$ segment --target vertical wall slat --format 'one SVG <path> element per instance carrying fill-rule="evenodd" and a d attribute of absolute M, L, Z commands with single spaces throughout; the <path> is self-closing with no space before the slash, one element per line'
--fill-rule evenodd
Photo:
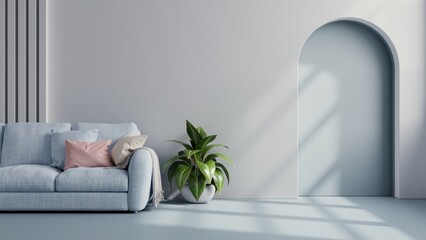
<path fill-rule="evenodd" d="M 35 122 L 37 116 L 36 112 L 37 110 L 36 103 L 37 105 L 36 96 L 37 98 L 36 77 L 37 72 L 36 69 L 36 48 L 37 44 L 36 37 L 36 20 L 35 22 L 36 16 L 36 0 L 29 0 L 28 3 L 28 19 L 31 19 L 28 22 L 28 107 L 28 122 Z"/>
<path fill-rule="evenodd" d="M 7 35 L 7 84 L 7 107 L 6 111 L 7 117 L 6 122 L 15 122 L 16 112 L 16 107 L 15 103 L 16 99 L 16 55 L 17 51 L 16 46 L 16 2 L 12 0 L 8 0 L 8 4 Z"/>
<path fill-rule="evenodd" d="M 46 0 L 36 0 L 39 2 L 38 11 L 38 42 L 39 54 L 38 58 L 39 64 L 38 63 L 39 68 L 38 85 L 39 85 L 38 90 L 38 121 L 42 122 L 46 122 L 47 110 L 47 94 L 46 90 L 47 86 L 47 50 L 46 46 L 47 28 L 47 11 Z"/>
<path fill-rule="evenodd" d="M 27 98 L 26 94 L 27 86 L 26 80 L 27 76 L 27 61 L 26 57 L 27 53 L 26 44 L 27 40 L 26 31 L 27 28 L 26 23 L 27 19 L 26 18 L 26 0 L 17 0 L 18 8 L 18 35 L 17 33 L 18 39 L 18 43 L 17 47 L 18 51 L 18 63 L 17 67 L 18 73 L 17 90 L 17 113 L 18 119 L 15 121 L 25 122 L 27 118 L 26 115 L 26 111 L 27 105 L 26 107 Z"/>
<path fill-rule="evenodd" d="M 6 54 L 5 50 L 6 46 L 6 40 L 5 42 L 6 34 L 5 32 L 6 28 L 5 26 L 6 22 L 6 7 L 5 9 L 6 0 L 0 0 L 0 123 L 6 122 L 5 121 L 5 112 L 6 108 L 5 106 L 6 102 L 5 100 L 6 94 L 5 90 L 6 73 L 5 69 L 6 65 Z"/>
<path fill-rule="evenodd" d="M 38 121 L 42 122 L 46 121 L 46 93 L 46 80 L 47 76 L 46 61 L 46 31 L 46 0 L 0 0 L 0 55 L 2 57 L 0 60 L 0 122 L 4 122 L 8 123 L 29 121 L 34 122 Z"/>

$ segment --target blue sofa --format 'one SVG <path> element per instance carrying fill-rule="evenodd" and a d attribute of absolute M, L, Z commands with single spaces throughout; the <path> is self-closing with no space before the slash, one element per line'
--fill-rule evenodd
<path fill-rule="evenodd" d="M 141 149 L 132 155 L 129 166 L 127 170 L 115 168 L 87 168 L 83 167 L 73 168 L 63 171 L 50 166 L 51 162 L 51 134 L 52 130 L 62 131 L 99 129 L 97 140 L 112 139 L 111 148 L 121 136 L 131 133 L 139 133 L 137 126 L 133 123 L 116 124 L 94 123 L 77 123 L 72 125 L 68 123 L 10 123 L 8 124 L 0 124 L 0 211 L 128 211 L 137 212 L 145 208 L 149 200 L 150 195 L 152 171 L 152 160 L 151 153 L 146 149 Z"/>

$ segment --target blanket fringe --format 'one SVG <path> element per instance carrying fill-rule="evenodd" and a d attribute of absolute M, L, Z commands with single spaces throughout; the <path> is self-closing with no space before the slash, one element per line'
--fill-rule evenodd
<path fill-rule="evenodd" d="M 162 190 L 157 191 L 155 194 L 152 195 L 152 202 L 155 208 L 157 208 L 160 202 L 164 201 L 164 191 Z"/>

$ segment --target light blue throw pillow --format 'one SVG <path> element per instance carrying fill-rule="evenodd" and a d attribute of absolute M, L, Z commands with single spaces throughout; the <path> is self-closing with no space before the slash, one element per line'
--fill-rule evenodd
<path fill-rule="evenodd" d="M 66 157 L 66 151 L 65 140 L 77 141 L 88 142 L 93 142 L 97 140 L 98 134 L 99 129 L 91 129 L 89 130 L 79 130 L 62 132 L 58 131 L 52 131 L 51 140 L 51 150 L 52 162 L 51 166 L 59 169 L 63 170 Z"/>

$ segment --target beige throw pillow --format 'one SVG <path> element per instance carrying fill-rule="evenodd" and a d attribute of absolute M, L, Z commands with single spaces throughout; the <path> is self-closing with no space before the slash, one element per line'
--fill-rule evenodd
<path fill-rule="evenodd" d="M 111 151 L 111 158 L 117 167 L 122 168 L 127 168 L 128 164 L 128 158 L 131 153 L 135 150 L 143 147 L 144 144 L 148 136 L 144 135 L 135 135 L 129 134 L 120 138 L 116 144 L 113 147 Z"/>

